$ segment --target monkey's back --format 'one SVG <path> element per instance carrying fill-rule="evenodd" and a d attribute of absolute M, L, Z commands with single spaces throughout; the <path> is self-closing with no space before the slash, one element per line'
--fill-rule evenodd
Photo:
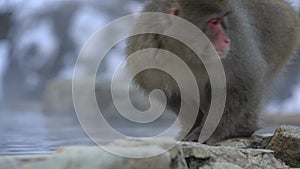
<path fill-rule="evenodd" d="M 282 0 L 233 0 L 230 2 L 234 5 L 238 3 L 243 7 L 246 15 L 247 24 L 255 36 L 258 44 L 257 46 L 264 57 L 267 63 L 273 63 L 268 65 L 268 69 L 272 72 L 269 72 L 271 79 L 275 73 L 276 74 L 286 63 L 292 55 L 295 49 L 298 45 L 300 36 L 299 31 L 299 18 L 296 12 L 292 9 L 291 5 L 286 2 Z"/>

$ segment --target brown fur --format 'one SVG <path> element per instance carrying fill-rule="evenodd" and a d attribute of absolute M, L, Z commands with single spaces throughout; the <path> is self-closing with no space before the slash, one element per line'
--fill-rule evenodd
<path fill-rule="evenodd" d="M 180 6 L 179 16 L 195 24 L 202 30 L 206 19 L 211 14 L 215 14 L 222 15 L 229 11 L 232 13 L 226 19 L 227 32 L 231 40 L 231 49 L 227 55 L 222 61 L 225 70 L 227 82 L 227 97 L 226 104 L 223 116 L 216 130 L 207 143 L 211 144 L 217 141 L 230 137 L 250 135 L 259 128 L 259 114 L 262 110 L 262 103 L 267 90 L 274 79 L 291 57 L 299 41 L 299 23 L 297 15 L 289 5 L 281 0 L 177 0 L 153 0 L 145 6 L 144 11 L 150 12 L 154 11 L 170 13 L 175 3 Z M 209 79 L 203 66 L 192 51 L 187 48 L 181 43 L 173 39 L 151 34 L 134 36 L 128 40 L 127 55 L 139 50 L 149 48 L 157 48 L 169 50 L 185 61 L 191 68 L 197 79 L 201 95 L 201 104 L 197 120 L 193 128 L 185 138 L 185 140 L 192 141 L 197 141 L 210 105 L 210 88 Z M 150 70 L 139 74 L 135 80 L 139 86 L 147 92 L 159 88 L 165 91 L 169 100 L 168 107 L 176 113 L 180 106 L 180 94 L 175 82 L 171 77 L 156 70 Z M 136 64 L 145 64 L 148 62 L 136 60 L 128 63 L 128 67 L 133 70 Z M 182 121 L 182 130 L 185 131 L 185 123 L 190 123 Z"/>

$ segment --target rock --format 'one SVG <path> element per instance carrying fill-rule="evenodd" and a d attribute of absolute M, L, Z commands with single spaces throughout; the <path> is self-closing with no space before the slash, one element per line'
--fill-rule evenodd
<path fill-rule="evenodd" d="M 265 148 L 273 150 L 275 153 L 275 157 L 282 160 L 283 161 L 288 165 L 292 167 L 296 167 L 300 168 L 300 127 L 283 125 L 284 126 L 282 126 L 276 130 L 274 135 L 269 142 Z"/>
<path fill-rule="evenodd" d="M 244 138 L 236 138 L 225 140 L 215 144 L 215 145 L 220 146 L 226 146 L 246 148 L 252 148 L 269 149 L 274 151 L 274 154 L 276 158 L 286 163 L 288 166 L 300 168 L 300 127 L 284 125 L 276 129 L 275 134 L 271 136 L 255 136 Z"/>
<path fill-rule="evenodd" d="M 55 151 L 55 153 L 51 155 L 41 156 L 12 156 L 0 157 L 0 169 L 35 169 L 39 168 L 48 169 L 79 169 L 83 168 L 88 169 L 100 168 L 107 169 L 114 169 L 118 168 L 125 169 L 196 169 L 239 169 L 243 168 L 250 169 L 276 169 L 285 169 L 290 168 L 275 158 L 272 150 L 253 149 L 249 149 L 234 147 L 210 146 L 197 143 L 185 142 L 178 142 L 169 138 L 158 138 L 154 139 L 134 139 L 120 140 L 101 147 L 93 146 L 85 146 L 63 147 Z M 138 157 L 148 157 L 146 158 L 136 158 Z"/>
<path fill-rule="evenodd" d="M 247 149 L 235 147 L 210 146 L 205 145 L 196 143 L 189 143 L 187 142 L 182 144 L 183 152 L 187 162 L 189 168 L 200 168 L 211 169 L 220 168 L 224 169 L 228 168 L 237 169 L 241 168 L 256 169 L 262 169 L 266 168 L 271 169 L 290 168 L 275 158 L 273 154 L 273 151 L 269 150 L 257 149 Z"/>
<path fill-rule="evenodd" d="M 268 144 L 270 140 L 273 135 L 267 134 L 263 135 L 254 135 L 250 137 L 243 137 L 233 138 L 221 141 L 214 144 L 216 146 L 224 146 L 231 147 L 248 148 L 261 149 L 265 149 L 267 144 Z"/>
<path fill-rule="evenodd" d="M 260 143 L 263 141 L 263 137 L 257 136 L 250 136 L 252 137 L 248 137 L 234 138 L 225 140 L 218 142 L 213 145 L 218 146 L 225 146 L 229 147 L 229 146 L 233 147 L 237 147 L 244 148 L 251 147 L 253 144 Z"/>

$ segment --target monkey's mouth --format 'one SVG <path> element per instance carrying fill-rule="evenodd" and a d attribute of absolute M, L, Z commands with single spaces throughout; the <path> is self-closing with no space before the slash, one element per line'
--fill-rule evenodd
<path fill-rule="evenodd" d="M 229 51 L 230 50 L 216 50 L 220 58 L 224 58 L 226 56 Z"/>

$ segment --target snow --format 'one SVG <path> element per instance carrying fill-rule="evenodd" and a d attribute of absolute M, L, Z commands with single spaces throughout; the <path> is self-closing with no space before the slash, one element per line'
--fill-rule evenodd
<path fill-rule="evenodd" d="M 79 49 L 81 49 L 86 41 L 88 40 L 90 36 L 109 21 L 109 17 L 108 17 L 107 13 L 101 12 L 102 11 L 97 11 L 96 9 L 89 6 L 86 6 L 82 8 L 74 15 L 73 20 L 71 26 L 70 35 L 72 38 L 77 44 L 76 44 Z"/>
<path fill-rule="evenodd" d="M 14 13 L 16 21 L 20 21 L 21 22 L 25 19 L 38 12 L 47 10 L 53 6 L 48 4 L 55 2 L 54 1 L 44 0 L 26 0 L 28 1 L 20 0 L 7 0 L 7 6 L 11 6 L 10 9 L 11 7 L 14 11 L 18 11 Z"/>
<path fill-rule="evenodd" d="M 48 20 L 42 20 L 38 22 L 34 22 L 33 26 L 29 25 L 20 25 L 21 27 L 25 27 L 28 29 L 23 29 L 16 35 L 14 41 L 18 42 L 16 43 L 14 52 L 16 52 L 15 56 L 18 57 L 18 64 L 25 75 L 25 79 L 24 83 L 27 89 L 33 90 L 42 83 L 41 78 L 38 74 L 37 70 L 42 70 L 45 66 L 53 63 L 55 58 L 54 57 L 58 51 L 60 43 L 57 37 L 55 36 L 53 28 L 53 23 Z"/>
<path fill-rule="evenodd" d="M 300 110 L 300 85 L 298 85 L 293 89 L 293 93 L 291 97 L 287 99 L 280 103 L 276 102 L 272 102 L 267 105 L 266 108 L 266 112 L 269 113 L 276 114 L 280 113 L 289 114 L 299 114 Z"/>
<path fill-rule="evenodd" d="M 287 113 L 299 113 L 300 111 L 300 86 L 298 86 L 292 91 L 294 91 L 292 97 L 289 98 L 285 100 L 282 104 L 282 112 L 283 110 Z"/>
<path fill-rule="evenodd" d="M 127 2 L 127 7 L 126 8 L 130 10 L 131 13 L 137 13 L 141 11 L 142 11 L 143 7 L 143 3 L 135 2 L 129 2 L 128 4 Z"/>
<path fill-rule="evenodd" d="M 25 30 L 20 34 L 18 38 L 18 42 L 16 46 L 16 51 L 21 54 L 19 55 L 18 56 L 20 60 L 20 64 L 28 68 L 42 68 L 46 64 L 51 63 L 52 56 L 54 56 L 57 51 L 59 47 L 59 41 L 55 35 L 53 30 L 53 26 L 51 22 L 47 20 L 43 20 L 40 22 L 36 23 L 36 25 L 32 28 Z M 37 47 L 37 54 L 35 55 L 27 56 L 29 55 L 24 52 L 27 50 L 32 47 Z"/>

